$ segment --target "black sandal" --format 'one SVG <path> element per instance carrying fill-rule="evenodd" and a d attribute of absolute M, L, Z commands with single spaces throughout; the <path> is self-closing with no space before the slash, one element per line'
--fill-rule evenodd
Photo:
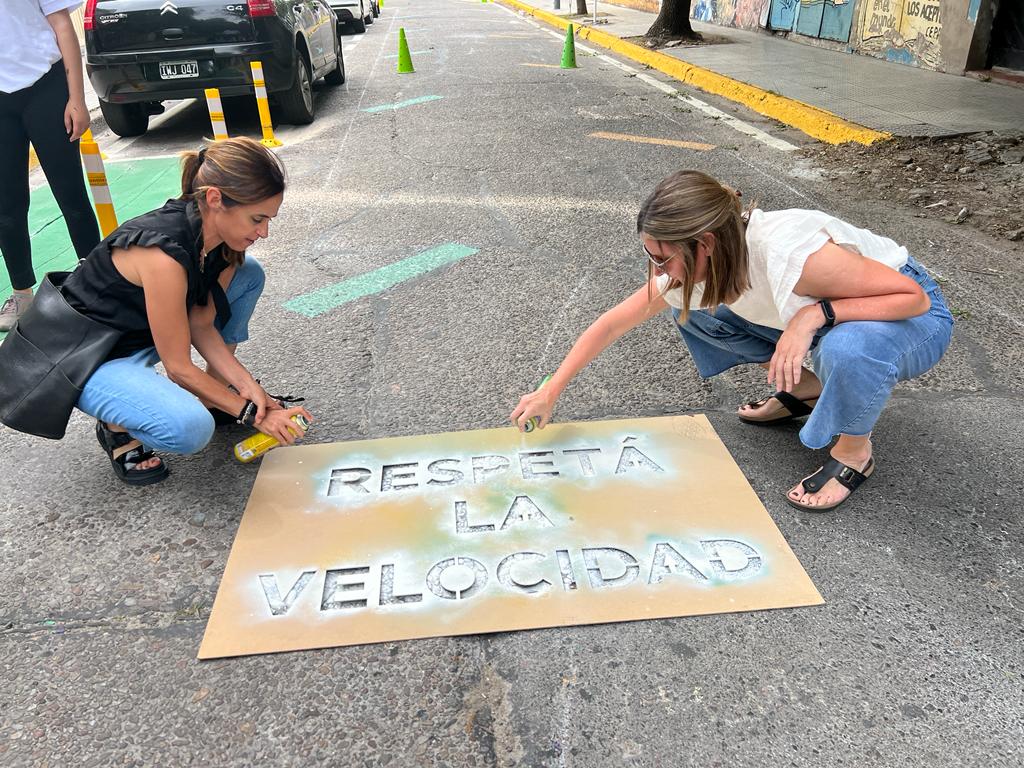
<path fill-rule="evenodd" d="M 774 397 L 789 413 L 785 415 L 767 419 L 758 419 L 746 417 L 738 414 L 738 418 L 745 423 L 761 425 L 776 425 L 809 415 L 812 411 L 819 397 L 815 397 L 804 400 L 800 400 L 788 392 L 780 391 L 772 395 L 746 404 L 751 407 L 761 407 Z"/>
<path fill-rule="evenodd" d="M 116 432 L 109 430 L 102 421 L 98 420 L 96 426 L 96 437 L 107 454 L 117 477 L 130 486 L 143 486 L 163 481 L 169 474 L 169 469 L 162 460 L 159 466 L 146 469 L 136 469 L 136 466 L 154 457 L 154 453 L 145 449 L 141 442 L 125 432 Z"/>
<path fill-rule="evenodd" d="M 863 471 L 858 471 L 831 457 L 823 466 L 810 476 L 800 483 L 806 493 L 817 493 L 831 479 L 835 479 L 851 492 L 844 498 L 834 504 L 826 506 L 813 506 L 800 503 L 791 499 L 787 491 L 786 501 L 794 508 L 806 511 L 817 512 L 827 512 L 835 509 L 852 496 L 854 491 L 873 473 L 875 463 L 872 456 Z"/>

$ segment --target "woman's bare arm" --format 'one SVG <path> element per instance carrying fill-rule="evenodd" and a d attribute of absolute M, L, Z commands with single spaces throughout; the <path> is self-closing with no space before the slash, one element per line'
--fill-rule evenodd
<path fill-rule="evenodd" d="M 930 308 L 930 299 L 916 281 L 879 262 L 863 256 L 829 241 L 820 249 L 808 257 L 801 276 L 793 291 L 798 295 L 829 299 L 836 316 L 836 323 L 859 320 L 895 321 L 923 314 Z M 820 308 L 810 307 L 812 311 L 821 316 Z"/>
<path fill-rule="evenodd" d="M 69 141 L 77 141 L 90 126 L 90 116 L 85 104 L 81 51 L 70 17 L 70 12 L 66 9 L 46 15 L 47 20 L 55 34 L 62 57 L 68 84 L 69 100 L 64 113 L 65 128 L 69 135 Z"/>
<path fill-rule="evenodd" d="M 119 254 L 114 264 L 129 262 L 131 267 L 129 279 L 136 278 L 144 291 L 148 320 L 158 354 L 170 379 L 202 400 L 228 413 L 240 413 L 247 401 L 192 363 L 191 354 L 191 335 L 188 313 L 186 309 L 187 275 L 183 267 L 159 248 L 139 248 L 127 249 Z"/>

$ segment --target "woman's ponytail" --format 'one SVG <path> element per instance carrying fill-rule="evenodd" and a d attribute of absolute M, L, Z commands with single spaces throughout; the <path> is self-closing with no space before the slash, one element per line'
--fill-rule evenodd
<path fill-rule="evenodd" d="M 187 151 L 182 154 L 182 159 L 181 198 L 191 198 L 194 193 L 195 180 L 203 161 L 205 151 Z"/>

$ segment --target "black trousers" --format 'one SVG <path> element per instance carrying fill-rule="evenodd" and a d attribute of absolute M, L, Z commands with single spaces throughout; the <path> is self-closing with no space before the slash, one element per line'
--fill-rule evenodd
<path fill-rule="evenodd" d="M 78 257 L 83 259 L 100 240 L 99 228 L 86 188 L 79 151 L 79 141 L 69 142 L 63 117 L 69 94 L 62 61 L 58 61 L 44 76 L 31 86 L 11 93 L 0 92 L 0 245 L 13 288 L 18 289 L 30 288 L 37 282 L 32 264 L 28 219 L 30 198 L 28 164 L 28 147 L 31 142 L 63 216 Z"/>

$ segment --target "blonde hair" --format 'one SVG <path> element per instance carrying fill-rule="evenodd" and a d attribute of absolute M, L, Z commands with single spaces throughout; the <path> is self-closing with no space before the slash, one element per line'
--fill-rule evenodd
<path fill-rule="evenodd" d="M 681 170 L 663 179 L 642 205 L 637 220 L 637 232 L 662 242 L 672 243 L 680 247 L 685 268 L 682 282 L 671 277 L 665 291 L 681 288 L 683 300 L 679 323 L 685 322 L 693 291 L 698 240 L 704 233 L 713 233 L 715 240 L 710 255 L 700 303 L 701 308 L 716 308 L 719 304 L 735 302 L 750 286 L 748 272 L 748 255 L 745 236 L 747 214 L 743 209 L 738 192 L 722 184 L 707 174 L 694 170 Z M 649 278 L 653 278 L 653 265 L 648 264 Z"/>
<path fill-rule="evenodd" d="M 200 150 L 182 153 L 181 199 L 197 200 L 202 215 L 205 205 L 205 192 L 212 187 L 220 190 L 225 207 L 255 204 L 283 192 L 285 188 L 285 175 L 283 165 L 276 155 L 258 142 L 246 137 L 238 137 L 215 142 Z M 229 249 L 225 244 L 223 253 L 229 264 L 240 264 L 245 254 Z"/>

